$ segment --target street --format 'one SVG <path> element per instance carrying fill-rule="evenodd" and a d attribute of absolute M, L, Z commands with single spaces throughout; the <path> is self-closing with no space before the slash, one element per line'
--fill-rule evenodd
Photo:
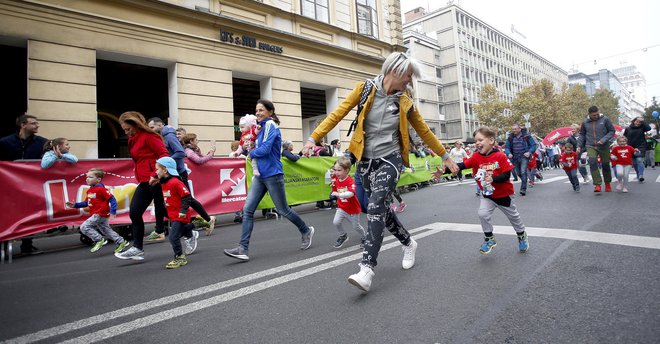
<path fill-rule="evenodd" d="M 221 249 L 234 247 L 240 236 L 240 224 L 222 225 L 210 237 L 201 233 L 197 251 L 188 258 L 188 265 L 171 271 L 164 268 L 173 255 L 168 241 L 145 245 L 145 261 L 123 261 L 113 257 L 111 244 L 92 254 L 74 235 L 43 240 L 69 241 L 65 248 L 15 260 L 12 264 L 0 265 L 1 343 L 95 343 L 390 343 L 657 343 L 660 336 L 660 214 L 658 210 L 659 169 L 646 169 L 646 183 L 634 182 L 634 171 L 630 176 L 630 192 L 594 194 L 592 184 L 581 184 L 582 192 L 574 193 L 563 170 L 547 170 L 526 196 L 514 199 L 529 233 L 530 248 L 527 253 L 518 253 L 516 235 L 503 214 L 496 209 L 493 219 L 498 244 L 489 255 L 478 254 L 483 236 L 477 213 L 479 203 L 472 178 L 429 186 L 401 195 L 409 207 L 398 216 L 419 243 L 415 266 L 409 270 L 401 269 L 402 247 L 389 233 L 385 238 L 370 293 L 364 293 L 348 283 L 346 277 L 358 271 L 359 239 L 347 223 L 343 225 L 351 238 L 340 251 L 331 247 L 338 235 L 331 222 L 335 211 L 315 210 L 311 204 L 294 207 L 316 231 L 310 250 L 300 251 L 300 233 L 287 219 L 267 220 L 257 215 L 249 253 L 250 261 L 245 263 L 225 256 Z M 366 215 L 360 219 L 366 228 Z"/>

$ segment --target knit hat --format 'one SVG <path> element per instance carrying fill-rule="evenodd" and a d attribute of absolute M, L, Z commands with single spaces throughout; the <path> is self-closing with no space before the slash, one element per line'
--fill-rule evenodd
<path fill-rule="evenodd" d="M 176 162 L 170 157 L 163 157 L 155 161 L 159 164 L 165 167 L 170 175 L 174 176 L 178 176 L 179 175 L 177 171 L 176 164 Z"/>

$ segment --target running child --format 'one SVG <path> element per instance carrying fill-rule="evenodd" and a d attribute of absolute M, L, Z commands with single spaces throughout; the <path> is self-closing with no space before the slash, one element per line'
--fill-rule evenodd
<path fill-rule="evenodd" d="M 43 148 L 45 152 L 42 158 L 41 163 L 41 167 L 45 169 L 50 167 L 58 161 L 65 161 L 71 164 L 77 163 L 78 159 L 75 155 L 69 153 L 70 147 L 69 141 L 65 138 L 55 138 L 55 139 L 47 141 Z"/>
<path fill-rule="evenodd" d="M 515 193 L 513 185 L 510 180 L 513 165 L 502 151 L 494 148 L 497 136 L 497 129 L 483 126 L 475 131 L 474 136 L 476 147 L 476 152 L 462 163 L 458 164 L 460 170 L 471 167 L 474 176 L 484 176 L 477 180 L 477 184 L 482 189 L 482 196 L 478 213 L 485 239 L 480 248 L 480 254 L 489 254 L 497 244 L 493 235 L 492 214 L 496 208 L 500 209 L 511 223 L 517 235 L 519 252 L 528 252 L 529 246 L 528 237 L 516 206 L 511 196 Z M 438 171 L 433 174 L 437 178 L 441 177 L 443 171 Z"/>
<path fill-rule="evenodd" d="M 96 252 L 109 242 L 104 236 L 109 237 L 116 245 L 114 252 L 120 252 L 129 244 L 126 240 L 115 232 L 109 225 L 109 218 L 114 218 L 116 215 L 117 203 L 115 197 L 101 182 L 105 174 L 104 170 L 97 168 L 92 168 L 86 174 L 86 182 L 90 187 L 87 192 L 85 201 L 75 203 L 71 202 L 66 202 L 66 206 L 72 208 L 82 208 L 89 207 L 89 212 L 91 216 L 81 224 L 80 231 L 95 242 L 90 252 Z"/>
<path fill-rule="evenodd" d="M 616 188 L 627 194 L 628 177 L 633 161 L 634 154 L 640 151 L 628 145 L 627 137 L 623 136 L 617 137 L 617 145 L 612 148 L 610 157 L 616 171 L 616 177 L 618 181 Z"/>
<path fill-rule="evenodd" d="M 156 161 L 156 172 L 163 191 L 163 197 L 168 216 L 171 221 L 171 228 L 168 237 L 175 254 L 174 260 L 170 261 L 165 267 L 171 269 L 178 268 L 187 264 L 187 260 L 186 256 L 192 254 L 195 250 L 197 246 L 197 240 L 199 233 L 194 230 L 194 226 L 191 222 L 191 217 L 190 204 L 192 200 L 190 193 L 181 180 L 175 177 L 178 176 L 176 163 L 171 157 L 162 157 Z M 183 251 L 180 240 L 183 236 L 186 245 L 185 252 Z"/>
<path fill-rule="evenodd" d="M 349 174 L 351 163 L 350 159 L 345 157 L 340 157 L 335 163 L 332 169 L 334 173 L 332 180 L 332 191 L 331 196 L 337 197 L 337 207 L 333 223 L 339 234 L 333 248 L 341 248 L 344 243 L 349 239 L 348 235 L 341 224 L 345 218 L 350 222 L 354 229 L 361 237 L 361 243 L 364 244 L 365 240 L 365 231 L 359 221 L 360 214 L 362 210 L 358 199 L 356 195 L 356 188 L 354 180 Z"/>
<path fill-rule="evenodd" d="M 538 154 L 539 153 L 535 152 L 530 157 L 530 159 L 528 163 L 528 168 L 529 186 L 533 188 L 535 184 L 535 178 L 539 179 L 541 182 L 543 179 L 543 177 L 540 171 L 538 170 L 537 165 Z"/>
<path fill-rule="evenodd" d="M 580 192 L 580 186 L 578 176 L 577 178 L 578 158 L 577 154 L 574 150 L 574 146 L 570 143 L 566 143 L 564 147 L 564 151 L 560 157 L 560 164 L 564 170 L 568 177 L 572 185 L 575 192 Z"/>

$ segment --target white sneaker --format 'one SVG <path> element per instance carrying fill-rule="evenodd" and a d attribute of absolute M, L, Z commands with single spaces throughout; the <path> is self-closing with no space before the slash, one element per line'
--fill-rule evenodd
<path fill-rule="evenodd" d="M 192 232 L 192 237 L 184 239 L 185 243 L 185 247 L 186 246 L 184 251 L 185 255 L 190 255 L 196 250 L 197 244 L 197 239 L 199 236 L 199 232 L 194 230 Z"/>
<path fill-rule="evenodd" d="M 144 251 L 135 247 L 132 247 L 127 250 L 122 252 L 118 252 L 114 254 L 117 258 L 126 260 L 130 259 L 135 260 L 144 260 Z"/>
<path fill-rule="evenodd" d="M 415 262 L 415 255 L 418 244 L 411 236 L 409 246 L 403 246 L 403 251 L 404 255 L 403 259 L 402 264 L 403 269 L 409 269 L 413 267 Z"/>
<path fill-rule="evenodd" d="M 373 270 L 368 266 L 360 264 L 360 271 L 357 273 L 352 275 L 348 277 L 348 282 L 367 293 L 370 288 L 374 274 Z"/>

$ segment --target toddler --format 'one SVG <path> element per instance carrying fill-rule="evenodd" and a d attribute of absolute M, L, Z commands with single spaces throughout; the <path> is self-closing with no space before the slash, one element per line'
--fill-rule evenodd
<path fill-rule="evenodd" d="M 257 118 L 255 115 L 247 114 L 239 119 L 239 128 L 241 135 L 239 142 L 239 147 L 235 151 L 230 154 L 230 157 L 238 157 L 242 155 L 248 156 L 249 151 L 255 148 L 255 142 L 257 138 L 258 131 Z M 257 159 L 252 159 L 251 163 L 254 175 L 259 177 L 259 173 L 257 165 Z"/>
<path fill-rule="evenodd" d="M 580 192 L 580 187 L 579 180 L 577 176 L 578 160 L 577 154 L 574 150 L 574 146 L 570 143 L 566 143 L 564 147 L 564 151 L 560 157 L 560 164 L 564 170 L 568 177 L 572 185 L 575 192 Z"/>
<path fill-rule="evenodd" d="M 627 144 L 627 139 L 624 135 L 617 138 L 617 145 L 612 148 L 611 155 L 610 157 L 615 168 L 618 182 L 616 189 L 621 191 L 627 194 L 628 176 L 633 162 L 634 154 L 639 152 L 639 150 L 632 147 Z"/>
<path fill-rule="evenodd" d="M 331 196 L 337 197 L 337 208 L 333 223 L 339 234 L 333 248 L 341 248 L 344 243 L 348 240 L 348 236 L 342 226 L 342 222 L 345 218 L 352 224 L 353 228 L 361 237 L 361 243 L 364 244 L 365 240 L 365 232 L 359 221 L 361 210 L 360 203 L 356 195 L 356 187 L 353 179 L 349 174 L 351 163 L 350 159 L 345 157 L 340 157 L 335 163 L 332 169 L 334 173 L 331 184 L 332 188 Z"/>

